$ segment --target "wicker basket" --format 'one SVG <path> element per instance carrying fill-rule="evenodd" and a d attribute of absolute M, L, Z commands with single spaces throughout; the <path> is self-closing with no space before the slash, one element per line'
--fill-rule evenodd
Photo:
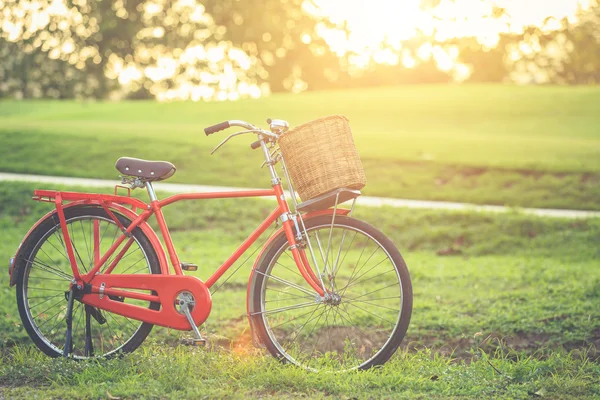
<path fill-rule="evenodd" d="M 318 119 L 301 125 L 287 132 L 281 137 L 279 142 L 282 153 L 296 190 L 303 201 L 309 200 L 315 197 L 339 188 L 345 188 L 359 190 L 366 186 L 366 179 L 360 159 L 353 141 L 348 119 L 343 116 L 335 115 Z"/>

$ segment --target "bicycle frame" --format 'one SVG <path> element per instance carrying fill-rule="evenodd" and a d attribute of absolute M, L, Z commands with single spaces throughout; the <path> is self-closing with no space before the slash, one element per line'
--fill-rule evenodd
<path fill-rule="evenodd" d="M 104 273 L 109 275 L 132 243 L 131 232 L 142 224 L 147 223 L 151 216 L 155 215 L 159 226 L 161 235 L 165 243 L 173 270 L 175 275 L 183 275 L 180 262 L 176 252 L 161 207 L 183 200 L 220 199 L 231 198 L 268 197 L 276 196 L 278 205 L 223 264 L 206 280 L 205 285 L 209 288 L 220 278 L 276 219 L 289 214 L 289 209 L 284 197 L 281 185 L 277 184 L 270 190 L 259 190 L 177 194 L 162 200 L 153 200 L 148 204 L 142 201 L 131 197 L 71 192 L 60 192 L 44 190 L 34 190 L 34 199 L 40 201 L 47 201 L 54 199 L 64 238 L 68 257 L 72 268 L 75 279 L 78 283 L 84 283 L 99 272 L 101 267 L 115 252 L 128 237 L 128 242 Z M 84 201 L 88 204 L 98 204 L 104 208 L 112 219 L 123 232 L 116 240 L 109 250 L 101 257 L 97 254 L 99 241 L 98 231 L 94 231 L 94 266 L 87 274 L 81 275 L 78 268 L 65 220 L 62 201 Z M 291 218 L 283 218 L 283 230 L 292 248 L 292 253 L 302 275 L 319 295 L 324 295 L 323 289 L 319 286 L 319 282 L 296 246 L 296 238 L 293 233 L 294 224 Z M 110 209 L 111 204 L 125 204 L 145 210 L 135 218 L 126 230 Z M 169 275 L 170 271 L 161 264 L 161 274 Z M 152 243 L 156 245 L 161 243 Z"/>
<path fill-rule="evenodd" d="M 82 303 L 141 321 L 182 330 L 196 329 L 192 322 L 197 326 L 204 322 L 209 315 L 212 302 L 209 290 L 254 242 L 279 218 L 283 226 L 271 239 L 285 233 L 294 260 L 301 275 L 318 296 L 325 297 L 327 292 L 312 249 L 307 241 L 316 272 L 312 268 L 304 249 L 305 244 L 300 226 L 304 226 L 303 219 L 322 214 L 344 215 L 351 211 L 337 208 L 301 215 L 291 215 L 280 180 L 274 168 L 279 159 L 273 159 L 267 147 L 266 131 L 260 131 L 259 140 L 271 178 L 271 189 L 179 194 L 158 201 L 150 180 L 135 182 L 131 187 L 146 187 L 150 198 L 150 204 L 133 197 L 117 195 L 117 184 L 114 195 L 43 190 L 34 191 L 34 200 L 54 203 L 56 210 L 48 214 L 37 223 L 50 218 L 57 218 L 61 229 L 68 260 L 74 277 L 70 285 L 70 292 Z M 185 276 L 161 208 L 181 200 L 240 198 L 247 197 L 275 197 L 278 205 L 266 218 L 242 243 L 224 263 L 204 282 L 194 276 Z M 68 230 L 64 208 L 85 205 L 102 208 L 122 233 L 104 254 L 100 255 L 100 243 L 99 220 L 93 222 L 92 258 L 93 266 L 90 271 L 81 274 Z M 160 274 L 111 274 L 134 242 L 133 231 L 140 228 L 157 253 Z M 179 295 L 184 292 L 193 293 L 196 305 L 186 317 L 178 308 Z M 124 297 L 161 304 L 158 311 L 145 307 L 124 303 Z M 163 247 L 156 233 L 148 223 L 149 218 L 155 215 L 167 252 Z M 126 216 L 131 222 L 126 229 L 115 214 Z M 12 285 L 14 262 L 9 268 Z M 110 264 L 101 272 L 101 268 L 112 258 Z M 20 246 L 14 259 L 19 260 Z M 282 165 L 290 184 L 286 168 Z M 36 228 L 35 224 L 26 237 Z M 167 260 L 168 253 L 172 274 Z M 296 206 L 295 198 L 291 199 Z"/>
<path fill-rule="evenodd" d="M 43 190 L 34 191 L 34 200 L 54 203 L 56 210 L 51 213 L 58 217 L 67 254 L 74 277 L 72 286 L 86 289 L 82 302 L 142 321 L 189 331 L 190 325 L 176 309 L 165 305 L 173 304 L 173 300 L 182 289 L 197 292 L 199 300 L 205 307 L 196 307 L 192 313 L 194 321 L 200 324 L 209 316 L 211 303 L 209 290 L 241 256 L 279 217 L 282 221 L 282 230 L 286 236 L 299 271 L 309 285 L 321 296 L 325 295 L 324 289 L 309 263 L 308 258 L 298 241 L 302 239 L 297 220 L 292 217 L 280 182 L 275 183 L 272 189 L 239 191 L 177 194 L 162 200 L 157 199 L 149 181 L 147 185 L 151 200 L 150 204 L 128 196 Z M 162 207 L 184 200 L 243 198 L 248 197 L 275 197 L 278 205 L 255 230 L 249 235 L 225 262 L 204 282 L 192 276 L 184 276 L 171 236 L 162 211 Z M 105 254 L 99 254 L 100 234 L 96 220 L 93 232 L 93 268 L 88 272 L 81 275 L 68 230 L 64 210 L 68 207 L 82 204 L 102 207 L 122 232 Z M 146 276 L 117 274 L 111 277 L 111 273 L 134 241 L 131 233 L 139 227 L 149 238 L 159 257 L 161 274 Z M 114 301 L 109 307 L 100 301 L 103 296 L 114 296 L 160 303 L 162 307 L 159 312 Z M 154 214 L 169 257 L 171 272 L 163 246 L 147 222 Z M 115 214 L 123 214 L 133 221 L 125 228 Z M 156 293 L 150 294 L 121 290 L 126 288 L 147 290 Z M 302 218 L 309 218 L 317 214 L 332 213 L 333 209 L 307 214 Z M 113 255 L 113 260 L 103 272 L 99 271 Z M 338 209 L 338 214 L 346 214 L 349 210 Z M 295 225 L 297 235 L 293 234 Z"/>

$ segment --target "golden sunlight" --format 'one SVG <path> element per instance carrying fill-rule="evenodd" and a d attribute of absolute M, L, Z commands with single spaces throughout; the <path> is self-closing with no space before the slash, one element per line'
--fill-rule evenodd
<path fill-rule="evenodd" d="M 525 26 L 533 25 L 540 26 L 546 24 L 550 27 L 559 20 L 566 18 L 572 21 L 578 9 L 589 7 L 589 0 L 441 0 L 439 5 L 432 9 L 421 8 L 421 0 L 372 0 L 368 2 L 363 0 L 314 0 L 317 7 L 312 11 L 329 17 L 333 23 L 346 26 L 349 31 L 347 35 L 337 30 L 328 28 L 321 24 L 319 33 L 339 56 L 350 52 L 352 64 L 359 68 L 364 67 L 372 60 L 378 63 L 394 65 L 400 63 L 409 68 L 415 66 L 415 60 L 408 56 L 399 57 L 392 52 L 385 52 L 384 48 L 389 47 L 399 51 L 402 47 L 402 43 L 421 34 L 427 36 L 435 35 L 436 40 L 445 40 L 456 37 L 476 37 L 482 44 L 492 46 L 496 44 L 501 32 L 521 32 Z M 455 59 L 456 55 L 443 51 L 438 47 L 430 46 L 418 49 L 418 57 L 424 60 L 432 57 L 441 69 L 447 71 L 456 67 Z M 495 7 L 505 9 L 505 14 L 500 17 L 493 17 Z"/>
<path fill-rule="evenodd" d="M 472 74 L 471 66 L 459 62 L 459 48 L 441 43 L 453 38 L 474 37 L 484 46 L 495 47 L 502 32 L 522 32 L 524 27 L 534 25 L 544 30 L 557 29 L 561 19 L 575 20 L 578 10 L 588 8 L 593 0 L 438 0 L 436 7 L 422 7 L 423 0 L 312 0 L 303 2 L 304 11 L 330 21 L 317 23 L 316 33 L 324 39 L 333 53 L 344 58 L 349 75 L 357 76 L 375 65 L 394 66 L 401 65 L 408 69 L 418 68 L 422 63 L 432 63 L 457 81 L 465 80 Z M 254 54 L 244 47 L 222 39 L 228 27 L 218 25 L 206 11 L 200 0 L 174 0 L 166 10 L 164 0 L 147 0 L 141 12 L 143 27 L 134 35 L 138 44 L 131 55 L 109 54 L 104 75 L 121 83 L 121 87 L 110 94 L 118 99 L 125 94 L 143 89 L 160 100 L 188 99 L 193 100 L 233 100 L 244 97 L 259 97 L 270 92 L 269 84 L 261 81 L 269 75 L 264 65 L 271 65 L 274 57 L 285 53 L 285 49 Z M 91 10 L 86 0 L 73 0 L 79 7 L 68 7 L 68 0 L 30 0 L 18 2 L 20 7 L 3 8 L 4 1 L 0 0 L 0 37 L 11 42 L 23 41 L 24 51 L 29 53 L 38 48 L 47 54 L 49 59 L 67 62 L 82 71 L 91 63 L 100 64 L 105 54 L 100 54 L 97 46 L 86 41 L 100 31 L 100 21 L 85 14 Z M 197 23 L 191 40 L 180 48 L 169 48 L 162 44 L 154 45 L 154 39 L 165 38 L 169 32 L 178 32 L 184 37 L 189 37 L 191 26 L 186 21 Z M 296 66 L 283 82 L 285 88 L 294 92 L 306 90 L 307 86 L 300 67 Z M 127 19 L 128 15 L 124 0 L 115 0 L 111 6 L 118 18 Z M 306 44 L 311 43 L 311 35 L 305 32 L 299 39 Z M 265 32 L 262 39 L 268 43 L 272 34 Z"/>

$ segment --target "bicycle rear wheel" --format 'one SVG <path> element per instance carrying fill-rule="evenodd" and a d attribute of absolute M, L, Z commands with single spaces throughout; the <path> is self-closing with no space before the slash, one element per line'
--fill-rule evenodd
<path fill-rule="evenodd" d="M 284 235 L 275 240 L 259 261 L 255 274 L 252 306 L 250 312 L 253 327 L 261 341 L 275 357 L 310 370 L 322 370 L 339 371 L 368 368 L 385 363 L 398 348 L 408 328 L 412 307 L 412 289 L 409 274 L 401 254 L 388 238 L 369 224 L 349 217 L 337 216 L 332 230 L 331 215 L 309 219 L 305 225 L 329 296 L 319 297 L 299 273 Z"/>
<path fill-rule="evenodd" d="M 62 355 L 65 346 L 67 295 L 73 275 L 64 244 L 63 234 L 57 215 L 53 214 L 34 229 L 23 244 L 17 260 L 17 304 L 24 327 L 36 346 L 49 356 L 57 357 Z M 76 358 L 109 357 L 120 352 L 130 352 L 139 347 L 154 325 L 90 307 L 76 300 L 73 307 L 72 334 L 73 343 L 70 353 Z M 65 208 L 65 216 L 71 241 L 80 272 L 85 273 L 93 267 L 94 258 L 105 254 L 122 232 L 104 209 L 85 206 Z M 160 274 L 158 258 L 150 242 L 141 229 L 137 228 L 132 233 L 132 243 L 112 273 L 117 274 Z M 125 302 L 158 310 L 161 304 L 129 299 L 116 299 Z M 116 215 L 125 228 L 132 222 L 121 215 Z M 113 254 L 99 271 L 104 271 L 112 262 Z M 98 237 L 99 243 L 94 249 L 94 236 Z"/>

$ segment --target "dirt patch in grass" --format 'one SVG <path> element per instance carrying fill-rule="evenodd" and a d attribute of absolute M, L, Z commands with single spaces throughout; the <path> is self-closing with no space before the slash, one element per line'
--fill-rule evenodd
<path fill-rule="evenodd" d="M 451 357 L 457 360 L 471 361 L 479 352 L 483 351 L 489 354 L 500 353 L 510 358 L 516 358 L 517 353 L 523 353 L 542 359 L 561 348 L 566 351 L 585 354 L 587 358 L 596 361 L 600 360 L 600 327 L 594 331 L 594 336 L 585 341 L 576 341 L 561 343 L 556 335 L 544 333 L 521 332 L 508 335 L 503 335 L 499 333 L 477 334 L 472 337 L 466 337 L 444 340 L 432 335 L 416 338 L 408 336 L 402 342 L 400 349 L 411 353 L 427 349 L 446 357 Z M 227 350 L 238 353 L 255 351 L 249 328 L 235 338 L 217 337 L 210 339 L 210 346 Z M 344 348 L 344 342 L 340 338 L 346 337 L 350 328 L 340 327 L 330 327 L 324 334 L 324 339 L 317 350 L 323 352 L 329 350 L 341 352 Z M 381 345 L 387 339 L 387 335 L 375 333 L 373 337 L 368 339 L 363 338 L 359 335 L 350 335 L 355 343 L 357 348 L 368 351 L 375 345 Z"/>
<path fill-rule="evenodd" d="M 594 361 L 600 360 L 600 327 L 594 333 L 594 337 L 584 341 L 576 341 L 561 343 L 556 335 L 545 333 L 520 332 L 509 335 L 504 335 L 497 333 L 477 334 L 472 337 L 467 337 L 445 340 L 432 336 L 425 336 L 417 339 L 408 337 L 403 342 L 401 346 L 404 350 L 411 351 L 430 349 L 447 357 L 451 357 L 461 360 L 469 360 L 480 351 L 491 353 L 499 352 L 509 355 L 517 353 L 525 353 L 543 359 L 549 352 L 553 352 L 561 348 L 567 351 L 577 351 L 585 354 Z"/>

